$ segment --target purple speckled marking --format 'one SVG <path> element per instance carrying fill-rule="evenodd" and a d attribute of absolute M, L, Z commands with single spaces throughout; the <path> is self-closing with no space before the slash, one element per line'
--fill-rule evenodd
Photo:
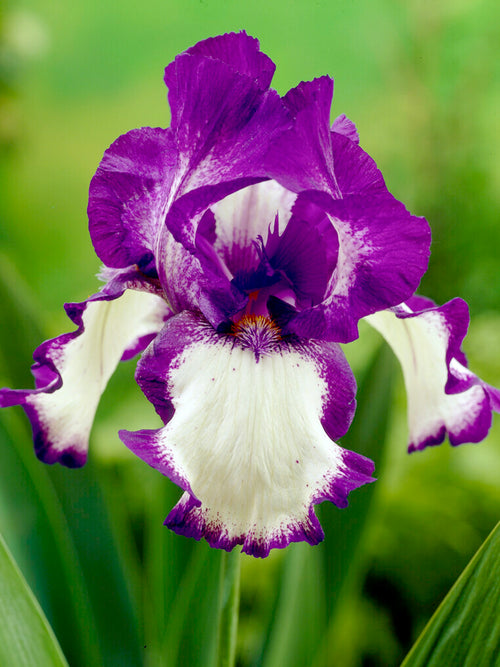
<path fill-rule="evenodd" d="M 245 534 L 230 535 L 227 527 L 221 523 L 214 522 L 210 523 L 206 520 L 204 510 L 196 505 L 195 501 L 189 494 L 185 493 L 179 502 L 166 518 L 165 525 L 178 534 L 199 540 L 204 538 L 211 547 L 231 551 L 236 545 L 242 545 L 242 552 L 255 557 L 263 558 L 267 557 L 271 549 L 284 548 L 293 542 L 306 541 L 313 545 L 317 544 L 324 538 L 324 534 L 312 508 L 302 522 L 297 522 L 281 527 L 269 535 L 260 535 L 255 531 L 250 530 Z"/>
<path fill-rule="evenodd" d="M 333 503 L 340 508 L 344 508 L 348 506 L 348 496 L 351 491 L 367 483 L 370 483 L 376 480 L 372 477 L 374 470 L 374 463 L 369 459 L 359 454 L 348 450 L 342 449 L 342 455 L 343 467 L 341 471 L 334 474 L 325 475 L 325 483 L 322 489 L 314 496 L 313 501 L 314 504 L 327 500 Z"/>

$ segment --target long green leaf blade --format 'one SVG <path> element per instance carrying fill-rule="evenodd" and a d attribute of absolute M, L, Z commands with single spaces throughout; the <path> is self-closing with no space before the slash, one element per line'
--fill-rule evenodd
<path fill-rule="evenodd" d="M 72 666 L 102 664 L 97 639 L 98 634 L 79 560 L 64 513 L 50 478 L 50 468 L 40 463 L 33 454 L 31 440 L 18 415 L 13 411 L 0 414 L 0 444 L 2 448 L 2 465 L 0 469 L 0 515 L 2 530 L 29 583 L 56 633 Z"/>
<path fill-rule="evenodd" d="M 175 665 L 190 667 L 211 667 L 215 665 L 217 645 L 217 619 L 220 579 L 220 551 L 209 547 L 205 542 L 194 543 L 192 555 L 178 584 L 178 593 L 169 610 L 169 617 L 165 629 L 162 656 L 162 661 L 157 663 L 163 667 L 169 667 Z M 180 536 L 176 536 L 177 541 L 186 539 Z"/>
<path fill-rule="evenodd" d="M 402 667 L 442 667 L 446 665 L 459 665 L 463 667 L 492 667 L 500 664 L 500 522 L 482 545 L 437 610 L 403 663 Z"/>
<path fill-rule="evenodd" d="M 68 523 L 68 527 L 75 545 L 98 630 L 98 637 L 103 667 L 139 667 L 142 663 L 140 636 L 134 603 L 128 580 L 126 563 L 114 533 L 108 508 L 105 499 L 105 493 L 118 493 L 119 487 L 113 488 L 111 484 L 104 486 L 94 464 L 90 461 L 81 470 L 69 471 L 59 466 L 50 470 L 51 476 Z"/>
<path fill-rule="evenodd" d="M 318 548 L 303 543 L 290 545 L 284 559 L 279 595 L 268 640 L 263 652 L 262 666 L 273 667 L 280 665 L 295 667 L 308 664 L 311 654 L 320 641 L 325 629 L 325 609 L 322 582 L 321 555 Z"/>
<path fill-rule="evenodd" d="M 38 602 L 26 582 L 9 551 L 2 537 L 0 535 L 0 665 L 22 667 L 68 667 L 66 660 Z"/>

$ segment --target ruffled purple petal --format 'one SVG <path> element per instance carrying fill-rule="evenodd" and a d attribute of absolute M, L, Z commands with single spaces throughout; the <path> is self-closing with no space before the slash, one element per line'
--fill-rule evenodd
<path fill-rule="evenodd" d="M 259 41 L 255 38 L 248 36 L 244 30 L 239 33 L 229 33 L 203 40 L 188 49 L 185 53 L 195 55 L 199 55 L 223 62 L 236 72 L 246 75 L 257 82 L 262 89 L 267 89 L 271 82 L 275 69 L 275 65 L 269 57 L 260 51 Z M 165 82 L 168 88 L 174 87 L 176 74 L 175 63 L 171 63 L 165 70 Z"/>
<path fill-rule="evenodd" d="M 121 432 L 120 436 L 127 446 L 150 465 L 175 481 L 186 492 L 167 518 L 166 525 L 179 534 L 206 539 L 211 546 L 228 550 L 241 543 L 244 552 L 263 557 L 273 548 L 281 548 L 293 541 L 306 540 L 314 545 L 324 537 L 313 510 L 314 504 L 327 500 L 345 508 L 350 490 L 372 480 L 373 464 L 362 456 L 342 449 L 330 439 L 344 434 L 351 423 L 355 405 L 355 385 L 352 373 L 337 344 L 282 339 L 273 324 L 263 318 L 242 322 L 237 334 L 219 335 L 201 318 L 189 313 L 183 313 L 170 319 L 142 357 L 136 375 L 139 384 L 166 424 L 158 431 Z"/>
<path fill-rule="evenodd" d="M 359 135 L 356 128 L 354 122 L 349 119 L 345 114 L 340 114 L 334 121 L 332 127 L 332 131 L 343 135 L 355 143 L 359 145 Z"/>
<path fill-rule="evenodd" d="M 348 137 L 335 131 L 331 131 L 331 138 L 332 154 L 334 163 L 336 180 L 343 197 L 350 195 L 373 195 L 386 193 L 387 189 L 383 177 L 374 160 L 358 145 Z"/>
<path fill-rule="evenodd" d="M 146 264 L 154 257 L 156 238 L 163 223 L 166 211 L 176 185 L 175 180 L 180 172 L 177 150 L 170 131 L 159 128 L 143 128 L 131 131 L 117 139 L 106 151 L 96 173 L 90 182 L 88 212 L 90 233 L 96 253 L 105 264 L 112 267 L 126 267 L 133 264 Z"/>
<path fill-rule="evenodd" d="M 164 227 L 165 217 L 175 202 L 167 223 L 177 239 L 192 251 L 199 217 L 210 205 L 241 188 L 266 179 L 263 158 L 272 140 L 291 124 L 289 115 L 276 92 L 267 88 L 274 68 L 272 61 L 258 50 L 258 41 L 241 33 L 226 35 L 202 42 L 177 57 L 166 69 L 165 80 L 168 86 L 172 115 L 171 127 L 167 130 L 147 128 L 132 131 L 118 139 L 107 151 L 91 183 L 88 209 L 91 235 L 97 253 L 108 266 L 123 267 L 136 263 L 141 266 L 155 261 L 162 280 L 169 234 Z"/>
<path fill-rule="evenodd" d="M 266 157 L 266 164 L 270 174 L 289 190 L 296 192 L 313 189 L 322 190 L 329 193 L 336 198 L 342 196 L 337 183 L 331 141 L 330 120 L 330 109 L 333 93 L 333 79 L 325 76 L 309 82 L 303 82 L 286 94 L 283 101 L 294 118 L 293 127 L 279 136 L 273 143 L 271 149 Z"/>
<path fill-rule="evenodd" d="M 448 436 L 450 443 L 454 446 L 468 442 L 479 442 L 486 437 L 492 421 L 492 411 L 500 412 L 500 391 L 485 383 L 467 368 L 467 361 L 461 349 L 461 345 L 467 331 L 469 320 L 467 304 L 459 297 L 437 308 L 431 300 L 413 296 L 408 302 L 389 311 L 377 313 L 366 320 L 384 336 L 401 362 L 408 396 L 408 413 L 410 436 L 409 451 L 421 450 L 428 446 L 440 444 Z"/>
<path fill-rule="evenodd" d="M 195 229 L 189 221 L 209 205 L 240 188 L 268 177 L 262 162 L 271 142 L 290 125 L 290 117 L 276 92 L 262 86 L 263 82 L 270 81 L 271 64 L 268 58 L 258 52 L 258 42 L 244 33 L 221 36 L 208 44 L 203 43 L 180 55 L 166 68 L 165 81 L 169 89 L 169 100 L 172 112 L 171 128 L 182 160 L 182 178 L 180 193 L 187 194 L 202 187 L 201 192 L 185 201 L 177 212 L 168 219 L 168 226 L 176 238 L 188 246 L 194 242 Z M 257 70 L 264 61 L 265 67 L 258 75 Z M 182 211 L 184 219 L 178 220 Z"/>
<path fill-rule="evenodd" d="M 428 263 L 430 240 L 430 230 L 425 219 L 410 215 L 404 206 L 389 194 L 363 196 L 351 196 L 341 200 L 334 200 L 323 193 L 311 192 L 299 195 L 298 202 L 303 200 L 326 211 L 338 235 L 338 260 L 324 299 L 321 304 L 297 314 L 288 324 L 287 330 L 305 338 L 316 337 L 346 343 L 358 338 L 357 321 L 367 315 L 397 304 L 410 297 L 418 285 Z"/>
<path fill-rule="evenodd" d="M 36 454 L 45 463 L 58 463 L 70 467 L 81 467 L 86 461 L 90 431 L 101 394 L 120 359 L 128 359 L 144 349 L 159 331 L 170 314 L 166 302 L 157 294 L 127 289 L 127 278 L 131 281 L 134 274 L 132 270 L 116 273 L 101 291 L 83 302 L 66 304 L 66 312 L 78 329 L 45 342 L 34 352 L 34 364 L 32 368 L 36 388 L 32 390 L 13 390 L 7 388 L 0 390 L 0 408 L 21 404 L 31 422 Z"/>
<path fill-rule="evenodd" d="M 329 116 L 333 90 L 333 80 L 328 77 L 322 77 L 311 82 L 303 82 L 286 94 L 284 101 L 295 119 L 293 127 L 278 137 L 274 142 L 266 158 L 266 162 L 270 175 L 292 191 L 319 190 L 329 193 L 335 199 L 351 194 L 375 194 L 387 191 L 384 180 L 373 159 L 358 146 L 358 136 L 354 124 L 344 116 L 339 116 L 330 130 Z"/>
<path fill-rule="evenodd" d="M 175 200 L 166 215 L 166 225 L 180 246 L 176 244 L 168 233 L 163 233 L 158 240 L 156 256 L 160 277 L 173 307 L 178 309 L 200 309 L 200 281 L 205 276 L 196 245 L 197 227 L 209 207 L 243 188 L 267 180 L 263 159 L 271 142 L 290 125 L 289 115 L 276 92 L 264 89 L 261 80 L 255 73 L 259 62 L 269 61 L 256 51 L 257 42 L 244 34 L 223 36 L 205 48 L 199 45 L 195 50 L 180 55 L 165 71 L 172 111 L 172 130 L 181 161 L 181 171 Z M 172 260 L 182 264 L 183 272 L 171 272 Z M 234 42 L 238 44 L 231 62 L 227 62 Z"/>

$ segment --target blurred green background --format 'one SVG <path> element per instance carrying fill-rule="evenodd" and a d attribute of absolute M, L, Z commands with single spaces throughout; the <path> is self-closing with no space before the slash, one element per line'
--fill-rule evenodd
<path fill-rule="evenodd" d="M 466 347 L 471 367 L 490 383 L 500 386 L 500 254 L 498 130 L 500 17 L 497 2 L 476 0 L 409 1 L 383 0 L 222 2 L 213 0 L 75 1 L 29 0 L 4 4 L 0 10 L 0 239 L 1 313 L 0 386 L 31 387 L 31 351 L 43 339 L 69 329 L 61 304 L 83 299 L 96 290 L 99 265 L 88 237 L 86 211 L 88 184 L 106 147 L 121 133 L 138 126 L 166 126 L 170 122 L 162 69 L 178 53 L 204 37 L 242 28 L 260 39 L 262 48 L 278 64 L 273 86 L 282 94 L 300 81 L 328 73 L 336 79 L 332 118 L 344 112 L 357 123 L 362 147 L 375 158 L 392 193 L 414 213 L 427 217 L 433 230 L 432 258 L 420 291 L 441 303 L 457 295 L 469 301 L 472 323 Z M 50 618 L 72 665 L 160 665 L 162 627 L 178 633 L 190 609 L 198 578 L 217 566 L 210 550 L 171 534 L 160 525 L 179 493 L 121 446 L 117 430 L 158 426 L 154 413 L 133 383 L 134 362 L 120 367 L 104 397 L 93 432 L 91 460 L 85 471 L 49 470 L 34 460 L 24 420 L 15 409 L 0 423 L 3 457 L 0 475 L 0 529 Z M 330 632 L 325 629 L 317 643 L 318 665 L 398 665 L 431 613 L 500 516 L 500 421 L 498 417 L 486 443 L 451 449 L 448 444 L 408 457 L 405 452 L 407 436 L 403 384 L 398 371 L 383 450 L 377 461 L 378 480 L 356 547 L 344 539 L 356 522 L 345 510 L 334 518 L 353 526 L 326 533 L 330 548 L 348 564 L 357 563 Z M 262 562 L 244 558 L 238 664 L 306 665 L 311 657 L 284 658 L 281 647 L 290 635 L 268 630 L 268 619 L 279 617 L 282 597 L 298 579 L 311 590 L 311 548 L 293 547 Z M 210 603 L 197 598 L 201 611 L 177 648 L 177 664 L 194 665 L 206 649 L 202 619 L 212 615 Z M 359 377 L 379 345 L 375 333 L 362 329 L 361 339 L 346 350 Z M 313 626 L 316 622 L 331 572 L 323 572 L 304 611 Z M 120 653 L 115 637 L 127 634 L 131 653 Z M 282 658 L 263 663 L 263 648 Z M 348 442 L 360 452 L 366 443 Z M 117 627 L 103 633 L 106 622 Z"/>

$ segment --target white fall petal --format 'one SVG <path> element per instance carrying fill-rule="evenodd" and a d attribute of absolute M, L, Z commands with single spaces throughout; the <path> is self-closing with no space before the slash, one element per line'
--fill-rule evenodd
<path fill-rule="evenodd" d="M 256 358 L 254 351 L 226 338 L 211 335 L 204 340 L 197 340 L 173 358 L 170 370 L 165 369 L 165 381 L 174 411 L 171 420 L 159 431 L 120 432 L 122 439 L 132 451 L 175 481 L 187 492 L 167 519 L 166 525 L 178 532 L 199 538 L 203 536 L 214 546 L 229 548 L 238 543 L 243 544 L 243 550 L 254 555 L 267 555 L 269 549 L 293 541 L 306 539 L 312 543 L 321 541 L 323 534 L 312 509 L 313 504 L 327 499 L 345 507 L 349 490 L 371 480 L 372 464 L 362 457 L 341 448 L 328 437 L 322 425 L 330 388 L 314 362 L 302 349 L 285 346 Z M 147 351 L 141 365 L 147 366 Z"/>
<path fill-rule="evenodd" d="M 144 292 L 128 290 L 119 298 L 112 300 L 96 300 L 87 302 L 83 315 L 83 332 L 62 343 L 56 338 L 51 344 L 47 355 L 61 376 L 62 385 L 51 393 L 31 392 L 25 399 L 26 406 L 37 414 L 38 427 L 43 434 L 43 441 L 49 445 L 48 461 L 57 460 L 66 450 L 78 459 L 86 456 L 90 431 L 101 395 L 123 354 L 141 338 L 159 331 L 163 325 L 166 309 L 165 302 L 158 296 Z"/>
<path fill-rule="evenodd" d="M 415 314 L 404 303 L 398 308 L 403 317 L 399 317 L 391 310 L 382 311 L 366 318 L 367 322 L 382 334 L 393 350 L 401 364 L 407 395 L 407 405 L 409 428 L 409 451 L 421 449 L 429 445 L 440 444 L 448 433 L 452 445 L 468 442 L 475 442 L 484 438 L 491 422 L 491 410 L 489 400 L 480 381 L 472 383 L 463 391 L 452 393 L 445 393 L 449 375 L 447 355 L 453 325 L 447 319 L 443 309 L 430 309 Z M 452 358 L 449 363 L 450 369 L 456 377 L 476 377 L 456 359 Z"/>

